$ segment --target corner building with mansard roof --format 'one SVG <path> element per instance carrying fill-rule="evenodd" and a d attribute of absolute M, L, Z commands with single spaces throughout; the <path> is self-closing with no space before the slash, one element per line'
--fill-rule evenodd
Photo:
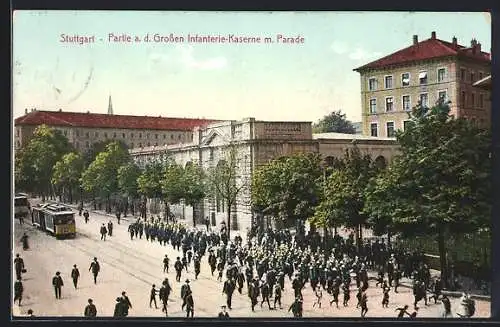
<path fill-rule="evenodd" d="M 457 117 L 465 117 L 484 127 L 490 127 L 491 106 L 489 90 L 475 87 L 474 83 L 487 77 L 491 72 L 491 57 L 489 53 L 483 51 L 480 43 L 476 40 L 472 39 L 469 47 L 460 45 L 455 37 L 450 42 L 438 39 L 433 31 L 430 38 L 420 42 L 415 34 L 412 45 L 355 69 L 360 75 L 361 83 L 362 127 L 364 135 L 390 137 L 399 129 L 403 130 L 408 119 L 408 112 L 420 102 L 429 107 L 433 105 L 441 98 L 450 102 L 451 114 Z"/>

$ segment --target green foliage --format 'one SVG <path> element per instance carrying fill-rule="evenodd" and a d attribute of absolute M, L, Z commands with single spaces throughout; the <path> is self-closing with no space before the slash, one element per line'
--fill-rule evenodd
<path fill-rule="evenodd" d="M 193 206 L 201 201 L 206 197 L 207 189 L 205 181 L 206 177 L 204 172 L 202 168 L 198 165 L 193 164 L 189 164 L 185 166 L 183 178 L 184 188 L 184 199 L 187 204 Z"/>
<path fill-rule="evenodd" d="M 160 160 L 148 163 L 137 180 L 138 188 L 140 194 L 149 198 L 163 198 L 164 194 L 162 190 L 162 182 L 166 168 L 172 164 L 168 162 L 166 163 Z"/>
<path fill-rule="evenodd" d="M 105 151 L 107 145 L 115 142 L 116 143 L 122 148 L 125 150 L 129 150 L 126 144 L 121 140 L 102 140 L 104 141 L 99 141 L 92 144 L 90 148 L 86 150 L 83 154 L 83 156 L 85 167 L 87 167 L 94 161 L 98 154 L 104 151 Z"/>
<path fill-rule="evenodd" d="M 182 166 L 172 161 L 166 168 L 161 183 L 161 187 L 166 200 L 168 203 L 175 204 L 179 203 L 185 196 L 185 189 L 187 186 L 184 181 L 184 170 Z"/>
<path fill-rule="evenodd" d="M 346 115 L 342 114 L 341 110 L 337 110 L 339 111 L 334 111 L 329 114 L 325 116 L 315 124 L 313 126 L 313 131 L 316 133 L 326 133 L 333 132 L 338 133 L 355 134 L 356 130 L 352 123 L 346 119 Z"/>
<path fill-rule="evenodd" d="M 62 156 L 61 160 L 60 160 L 54 165 L 52 177 L 52 183 L 57 186 L 65 188 L 69 188 L 73 189 L 78 187 L 80 178 L 83 171 L 84 166 L 83 158 L 79 153 L 75 152 L 71 152 Z"/>
<path fill-rule="evenodd" d="M 125 196 L 135 198 L 138 194 L 138 185 L 137 180 L 141 174 L 141 170 L 134 162 L 130 162 L 118 168 L 117 175 L 118 183 L 118 187 L 121 193 Z"/>
<path fill-rule="evenodd" d="M 94 160 L 83 173 L 81 179 L 81 183 L 84 190 L 88 192 L 96 192 L 104 196 L 108 196 L 118 191 L 118 169 L 122 166 L 130 162 L 130 157 L 128 151 L 122 147 L 116 142 L 112 142 L 106 146 L 104 151 L 99 153 Z"/>
<path fill-rule="evenodd" d="M 48 194 L 50 188 L 54 165 L 60 160 L 63 155 L 73 150 L 66 137 L 60 131 L 50 128 L 44 124 L 35 129 L 33 136 L 28 144 L 16 154 L 15 167 L 16 170 L 15 177 L 16 188 Z"/>
<path fill-rule="evenodd" d="M 377 174 L 380 170 L 369 155 L 362 155 L 359 149 L 356 146 L 351 149 L 346 151 L 344 158 L 336 163 L 336 167 L 324 183 L 322 200 L 316 208 L 314 216 L 309 221 L 317 227 L 338 227 L 342 226 L 353 227 L 359 227 L 367 224 L 367 217 L 362 211 L 365 201 L 364 190 L 371 178 Z"/>
<path fill-rule="evenodd" d="M 261 211 L 267 215 L 273 216 L 280 221 L 289 225 L 294 221 L 301 220 L 305 220 L 313 214 L 313 208 L 318 204 L 320 189 L 319 184 L 322 177 L 321 160 L 320 155 L 309 153 L 281 157 L 273 160 L 258 169 L 254 174 L 252 181 L 252 205 L 254 210 Z"/>

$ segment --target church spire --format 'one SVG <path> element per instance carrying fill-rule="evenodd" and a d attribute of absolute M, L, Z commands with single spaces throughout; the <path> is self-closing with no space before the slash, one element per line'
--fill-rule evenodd
<path fill-rule="evenodd" d="M 113 109 L 112 104 L 111 95 L 109 95 L 108 113 L 109 115 L 113 115 Z"/>

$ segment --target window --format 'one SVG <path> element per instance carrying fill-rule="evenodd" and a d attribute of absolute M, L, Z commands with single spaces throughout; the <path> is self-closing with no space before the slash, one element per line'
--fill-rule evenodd
<path fill-rule="evenodd" d="M 158 134 L 155 134 L 155 139 L 158 139 Z"/>
<path fill-rule="evenodd" d="M 388 97 L 384 100 L 386 100 L 386 112 L 394 111 L 393 110 L 393 97 Z"/>
<path fill-rule="evenodd" d="M 376 113 L 376 99 L 370 99 L 370 113 L 372 114 Z"/>
<path fill-rule="evenodd" d="M 461 93 L 461 104 L 462 106 L 466 106 L 466 93 L 467 92 L 463 91 Z"/>
<path fill-rule="evenodd" d="M 164 134 L 163 137 L 163 139 L 166 139 L 166 134 Z"/>
<path fill-rule="evenodd" d="M 142 147 L 142 143 L 139 143 L 139 147 L 143 148 Z"/>
<path fill-rule="evenodd" d="M 371 133 L 370 135 L 374 137 L 378 137 L 378 123 L 372 123 L 370 125 L 370 129 Z"/>
<path fill-rule="evenodd" d="M 142 133 L 139 133 L 139 138 L 142 138 Z"/>
<path fill-rule="evenodd" d="M 480 80 L 484 79 L 483 78 L 483 73 L 481 72 L 478 73 L 479 79 Z"/>
<path fill-rule="evenodd" d="M 133 140 L 134 136 L 134 133 L 131 133 L 131 137 Z"/>
<path fill-rule="evenodd" d="M 150 142 L 148 142 L 147 145 L 149 148 L 151 146 Z"/>
<path fill-rule="evenodd" d="M 438 100 L 441 101 L 446 102 L 447 100 L 447 91 L 445 90 L 441 90 L 443 91 L 438 91 Z"/>
<path fill-rule="evenodd" d="M 474 72 L 471 72 L 470 75 L 470 79 L 471 83 L 475 83 L 474 82 L 475 75 Z"/>
<path fill-rule="evenodd" d="M 460 79 L 463 81 L 465 81 L 466 75 L 466 70 L 463 68 L 461 68 L 460 71 Z"/>
<path fill-rule="evenodd" d="M 124 132 L 123 134 L 122 132 L 122 138 L 125 138 L 126 137 Z"/>
<path fill-rule="evenodd" d="M 76 131 L 76 135 L 78 138 L 79 134 L 79 131 L 77 129 Z"/>
<path fill-rule="evenodd" d="M 146 139 L 149 139 L 150 134 L 148 134 L 150 133 L 146 134 Z"/>
<path fill-rule="evenodd" d="M 443 82 L 445 80 L 446 76 L 446 70 L 445 68 L 442 68 L 438 69 L 438 82 Z"/>
<path fill-rule="evenodd" d="M 370 78 L 369 80 L 368 87 L 369 85 L 369 90 L 372 91 L 376 90 L 376 79 L 374 78 Z"/>
<path fill-rule="evenodd" d="M 424 93 L 420 94 L 420 102 L 421 106 L 426 107 L 428 107 L 428 95 L 427 93 Z"/>
<path fill-rule="evenodd" d="M 89 136 L 89 132 L 86 132 L 85 136 L 87 137 L 85 138 L 89 138 L 90 134 Z"/>
<path fill-rule="evenodd" d="M 484 104 L 484 96 L 485 95 L 481 94 L 479 96 L 479 102 L 478 106 L 479 108 L 483 108 Z"/>
<path fill-rule="evenodd" d="M 95 138 L 97 138 L 99 135 L 99 133 L 97 132 L 94 133 Z"/>
<path fill-rule="evenodd" d="M 20 131 L 18 128 L 16 132 L 17 133 L 17 137 L 21 136 L 20 135 Z M 65 132 L 66 132 L 66 131 L 65 130 Z M 66 134 L 65 133 L 65 135 L 66 135 Z"/>
<path fill-rule="evenodd" d="M 404 95 L 402 98 L 402 100 L 403 110 L 408 111 L 411 109 L 411 104 L 410 95 Z"/>
<path fill-rule="evenodd" d="M 406 121 L 403 121 L 403 130 L 406 131 L 409 126 L 409 124 L 412 122 L 408 120 L 404 120 Z"/>
<path fill-rule="evenodd" d="M 181 135 L 179 133 L 178 138 L 179 139 L 181 139 Z"/>
<path fill-rule="evenodd" d="M 104 133 L 104 134 L 105 139 L 106 138 L 108 137 L 107 132 Z"/>
<path fill-rule="evenodd" d="M 425 71 L 423 71 L 419 73 L 419 81 L 420 85 L 427 84 L 427 72 Z"/>
<path fill-rule="evenodd" d="M 65 135 L 63 136 L 67 136 L 67 130 L 64 130 L 63 134 Z M 18 131 L 18 137 L 19 135 L 19 129 Z"/>
<path fill-rule="evenodd" d="M 410 84 L 410 73 L 403 73 L 402 75 L 401 84 L 403 87 L 411 85 Z"/>
<path fill-rule="evenodd" d="M 174 138 L 174 135 L 172 133 L 171 135 L 171 140 L 175 139 Z"/>
<path fill-rule="evenodd" d="M 393 87 L 393 76 L 385 76 L 385 88 L 388 89 L 389 89 Z"/>
<path fill-rule="evenodd" d="M 394 122 L 387 122 L 386 125 L 387 137 L 394 137 L 395 135 Z"/>
<path fill-rule="evenodd" d="M 475 95 L 473 92 L 471 95 L 471 99 L 470 103 L 472 107 L 475 107 Z"/>

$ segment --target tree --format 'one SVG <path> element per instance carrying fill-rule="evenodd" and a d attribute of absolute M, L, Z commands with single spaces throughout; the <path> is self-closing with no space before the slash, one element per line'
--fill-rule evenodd
<path fill-rule="evenodd" d="M 41 125 L 36 128 L 33 134 L 33 137 L 27 145 L 18 152 L 16 159 L 16 187 L 23 186 L 42 195 L 43 201 L 46 195 L 53 194 L 51 187 L 52 186 L 51 179 L 54 166 L 56 162 L 60 160 L 63 155 L 73 150 L 66 137 L 58 130 L 52 129 L 45 125 Z"/>
<path fill-rule="evenodd" d="M 187 187 L 184 182 L 184 170 L 182 166 L 172 161 L 170 161 L 166 167 L 163 176 L 161 180 L 161 188 L 165 199 L 166 205 L 171 204 L 178 204 L 185 196 L 185 187 Z"/>
<path fill-rule="evenodd" d="M 104 151 L 105 151 L 107 145 L 111 143 L 116 142 L 119 146 L 125 150 L 128 150 L 128 145 L 127 147 L 126 143 L 121 140 L 114 140 L 108 139 L 110 140 L 104 140 L 96 142 L 92 144 L 91 144 L 90 148 L 86 150 L 83 154 L 83 156 L 85 167 L 88 167 L 95 159 L 98 154 Z"/>
<path fill-rule="evenodd" d="M 313 124 L 313 131 L 316 133 L 338 133 L 355 134 L 356 132 L 355 128 L 352 123 L 346 119 L 346 115 L 341 113 L 341 109 L 337 111 L 334 111 L 329 114 L 325 116 L 315 124 Z"/>
<path fill-rule="evenodd" d="M 278 222 L 283 223 L 288 226 L 303 222 L 314 213 L 313 208 L 318 204 L 320 189 L 320 181 L 322 177 L 322 172 L 320 163 L 321 159 L 319 155 L 311 153 L 305 154 L 297 154 L 290 156 L 284 156 L 271 161 L 257 170 L 254 174 L 252 181 L 252 203 L 254 208 L 276 218 Z"/>
<path fill-rule="evenodd" d="M 62 158 L 54 165 L 52 177 L 52 183 L 57 186 L 62 188 L 61 195 L 66 194 L 71 204 L 73 201 L 73 192 L 78 189 L 81 175 L 83 171 L 84 166 L 83 158 L 79 153 L 75 152 L 71 152 L 62 156 Z"/>
<path fill-rule="evenodd" d="M 104 151 L 99 153 L 96 158 L 83 173 L 81 179 L 82 186 L 85 191 L 95 193 L 97 190 L 98 194 L 106 197 L 106 211 L 111 213 L 110 196 L 118 191 L 118 169 L 122 166 L 127 164 L 131 160 L 128 151 L 124 149 L 116 142 L 112 142 L 106 146 Z"/>
<path fill-rule="evenodd" d="M 391 165 L 386 175 L 382 175 L 368 191 L 369 204 L 365 209 L 376 218 L 390 219 L 394 229 L 400 233 L 402 237 L 410 237 L 418 235 L 431 235 L 437 239 L 439 249 L 442 280 L 447 282 L 447 269 L 445 240 L 448 236 L 485 229 L 489 230 L 492 204 L 491 189 L 491 137 L 488 131 L 477 128 L 469 121 L 463 118 L 456 119 L 449 115 L 449 105 L 439 101 L 431 110 L 419 105 L 412 110 L 409 127 L 395 135 L 401 147 L 401 153 Z"/>
<path fill-rule="evenodd" d="M 165 201 L 165 195 L 162 188 L 163 184 L 162 180 L 165 178 L 165 174 L 167 167 L 169 167 L 171 163 L 170 159 L 166 161 L 160 160 L 153 161 L 148 163 L 143 170 L 141 174 L 137 179 L 138 189 L 143 198 L 143 210 L 146 210 L 146 200 L 147 198 L 156 200 L 160 199 Z M 168 205 L 165 203 L 166 207 Z M 143 211 L 143 216 L 145 213 Z"/>
<path fill-rule="evenodd" d="M 225 160 L 220 160 L 216 167 L 209 168 L 207 175 L 207 178 L 209 194 L 218 202 L 226 206 L 227 220 L 227 233 L 228 239 L 230 238 L 231 222 L 231 215 L 236 207 L 238 195 L 243 191 L 249 187 L 245 177 L 241 172 L 242 167 L 242 163 L 238 156 L 236 145 L 230 144 L 225 156 Z"/>
<path fill-rule="evenodd" d="M 203 170 L 199 165 L 190 163 L 185 166 L 183 173 L 183 177 L 184 193 L 183 197 L 186 204 L 190 205 L 193 209 L 193 225 L 196 226 L 195 207 L 205 198 L 207 193 L 207 189 L 205 180 L 206 178 L 205 174 Z"/>
<path fill-rule="evenodd" d="M 362 155 L 358 147 L 354 146 L 353 148 L 346 150 L 345 156 L 338 164 L 339 168 L 334 170 L 326 180 L 324 187 L 324 195 L 321 202 L 316 209 L 311 222 L 319 227 L 335 227 L 344 226 L 356 228 L 356 241 L 359 248 L 361 246 L 362 232 L 362 227 L 367 224 L 367 216 L 363 213 L 364 203 L 364 191 L 370 179 L 377 173 L 378 169 L 369 155 Z"/>

